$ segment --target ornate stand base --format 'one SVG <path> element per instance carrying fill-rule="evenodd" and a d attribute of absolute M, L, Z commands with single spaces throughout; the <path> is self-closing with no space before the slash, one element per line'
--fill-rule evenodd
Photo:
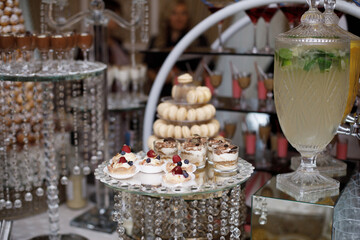
<path fill-rule="evenodd" d="M 60 240 L 88 240 L 88 239 L 79 235 L 73 234 L 63 234 L 65 235 L 60 235 Z M 30 240 L 47 240 L 51 239 L 49 235 L 43 235 L 41 236 L 35 237 Z"/>
<path fill-rule="evenodd" d="M 310 170 L 306 170 L 301 168 L 292 173 L 285 174 L 281 174 L 277 175 L 277 183 L 276 187 L 280 190 L 286 193 L 292 197 L 299 201 L 316 202 L 321 198 L 337 195 L 339 194 L 339 182 L 326 176 L 321 175 L 316 169 Z"/>
<path fill-rule="evenodd" d="M 336 159 L 331 156 L 331 155 L 325 153 L 318 156 L 316 161 L 317 163 L 317 168 L 320 173 L 329 177 L 338 177 L 345 176 L 346 174 L 347 166 L 345 162 Z M 291 158 L 291 170 L 295 170 L 300 166 L 301 158 L 300 156 L 296 156 Z"/>
<path fill-rule="evenodd" d="M 100 213 L 99 209 L 95 207 L 88 211 L 72 220 L 69 225 L 73 226 L 88 229 L 102 232 L 111 233 L 115 231 L 116 227 L 116 223 L 112 221 L 111 216 L 111 211 L 109 210 L 103 213 Z"/>

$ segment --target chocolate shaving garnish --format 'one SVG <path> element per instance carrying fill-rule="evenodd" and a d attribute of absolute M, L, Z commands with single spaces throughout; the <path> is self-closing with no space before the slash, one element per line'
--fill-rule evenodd
<path fill-rule="evenodd" d="M 227 144 L 225 144 L 224 147 L 229 147 L 229 145 Z"/>
<path fill-rule="evenodd" d="M 175 142 L 175 139 L 170 137 L 171 138 L 166 138 L 165 137 L 164 142 L 166 142 L 168 141 Z"/>
<path fill-rule="evenodd" d="M 195 146 L 199 146 L 201 144 L 197 143 L 196 142 Z"/>

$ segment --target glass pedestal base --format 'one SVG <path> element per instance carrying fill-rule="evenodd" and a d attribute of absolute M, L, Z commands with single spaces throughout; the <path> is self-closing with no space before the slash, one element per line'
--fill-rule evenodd
<path fill-rule="evenodd" d="M 318 170 L 314 169 L 306 169 L 299 167 L 299 169 L 292 173 L 282 174 L 277 175 L 277 183 L 276 187 L 280 190 L 286 193 L 292 197 L 299 201 L 316 202 L 321 198 L 333 196 L 339 194 L 339 182 L 329 177 L 320 174 Z"/>
<path fill-rule="evenodd" d="M 102 232 L 111 233 L 115 231 L 116 227 L 116 223 L 112 221 L 111 214 L 111 210 L 108 210 L 101 214 L 99 210 L 96 206 L 88 211 L 72 220 L 69 225 L 73 226 L 88 229 Z"/>
<path fill-rule="evenodd" d="M 345 162 L 338 160 L 334 158 L 329 154 L 327 153 L 323 153 L 318 156 L 316 160 L 317 169 L 320 173 L 329 177 L 339 177 L 344 176 L 346 175 L 347 165 Z M 300 156 L 296 156 L 291 158 L 291 164 L 290 168 L 295 171 L 300 165 L 301 161 L 301 157 Z"/>
<path fill-rule="evenodd" d="M 75 234 L 62 234 L 59 239 L 62 240 L 88 240 L 88 239 L 79 235 Z M 36 237 L 35 237 L 29 240 L 47 240 L 52 239 L 48 236 L 50 235 L 44 235 Z"/>

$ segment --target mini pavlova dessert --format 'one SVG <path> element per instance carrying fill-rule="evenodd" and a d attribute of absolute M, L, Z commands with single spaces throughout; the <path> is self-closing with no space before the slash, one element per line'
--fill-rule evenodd
<path fill-rule="evenodd" d="M 230 144 L 230 140 L 220 136 L 218 137 L 212 137 L 208 139 L 207 148 L 207 159 L 209 163 L 213 164 L 213 147 L 215 147 L 215 146 L 223 143 L 227 143 Z"/>
<path fill-rule="evenodd" d="M 185 170 L 184 170 L 179 166 L 175 166 L 170 172 L 166 173 L 163 177 L 163 185 L 184 185 L 185 183 L 187 184 L 193 182 L 192 180 L 196 179 L 193 173 L 189 173 Z"/>
<path fill-rule="evenodd" d="M 140 171 L 146 173 L 158 173 L 163 171 L 163 169 L 164 161 L 162 160 L 161 159 L 160 155 L 158 155 L 153 151 L 155 150 L 149 150 L 147 153 L 147 154 L 144 159 L 140 161 L 139 165 L 140 167 Z"/>
<path fill-rule="evenodd" d="M 121 150 L 120 155 L 124 157 L 129 161 L 132 161 L 134 162 L 139 159 L 137 157 L 135 154 L 136 153 L 131 152 L 131 150 L 130 146 L 129 146 L 125 144 L 124 144 Z"/>
<path fill-rule="evenodd" d="M 110 175 L 111 176 L 115 178 L 128 178 L 133 176 L 138 172 L 138 168 L 134 163 L 133 161 L 129 161 L 124 157 L 119 154 L 118 154 L 112 158 L 110 165 L 107 166 L 107 169 Z"/>
<path fill-rule="evenodd" d="M 131 148 L 129 146 L 125 145 L 124 145 L 121 152 L 116 155 L 110 160 L 109 164 L 106 168 L 106 170 L 109 174 L 111 176 L 118 179 L 129 178 L 135 175 L 139 170 L 139 168 L 135 162 L 137 159 L 135 154 L 131 152 Z"/>
<path fill-rule="evenodd" d="M 205 167 L 206 161 L 206 138 L 205 138 L 198 136 L 194 136 L 194 137 L 186 139 L 181 145 L 181 158 L 183 159 L 187 159 L 198 168 L 200 168 Z"/>
<path fill-rule="evenodd" d="M 178 142 L 173 138 L 166 138 L 164 139 L 155 140 L 154 143 L 154 149 L 157 154 L 160 155 L 161 159 L 167 161 L 171 161 L 173 156 L 178 154 Z"/>
<path fill-rule="evenodd" d="M 225 171 L 223 172 L 232 171 L 236 169 L 237 169 L 238 163 L 238 159 L 239 147 L 231 144 L 229 143 L 221 143 L 221 144 L 214 146 L 213 147 L 213 159 L 214 169 L 220 171 Z"/>
<path fill-rule="evenodd" d="M 172 159 L 172 162 L 167 162 L 165 166 L 165 171 L 168 172 L 172 171 L 176 166 L 180 166 L 181 168 L 187 172 L 192 172 L 196 171 L 196 167 L 193 163 L 192 165 L 188 159 L 182 160 L 179 155 L 174 155 Z"/>

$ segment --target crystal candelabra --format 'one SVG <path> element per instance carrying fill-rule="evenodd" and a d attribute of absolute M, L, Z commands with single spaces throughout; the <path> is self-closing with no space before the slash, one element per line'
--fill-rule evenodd
<path fill-rule="evenodd" d="M 136 69 L 135 55 L 136 29 L 140 27 L 140 35 L 141 41 L 148 42 L 149 22 L 149 9 L 147 0 L 132 0 L 131 5 L 131 20 L 127 21 L 109 9 L 105 9 L 105 3 L 101 0 L 91 0 L 89 9 L 78 13 L 66 19 L 64 17 L 60 23 L 54 16 L 55 7 L 65 8 L 67 4 L 67 0 L 63 1 L 57 0 L 53 1 L 43 0 L 41 8 L 42 31 L 46 31 L 47 25 L 55 29 L 60 32 L 83 20 L 88 26 L 92 25 L 94 28 L 94 46 L 93 50 L 95 54 L 95 60 L 102 62 L 107 63 L 106 35 L 104 29 L 110 19 L 123 28 L 130 30 L 131 50 L 131 57 L 132 67 Z M 72 221 L 72 225 L 88 228 L 88 223 L 89 219 L 99 219 L 97 223 L 91 223 L 96 226 L 96 230 L 112 232 L 112 226 L 104 226 L 103 223 L 108 221 L 108 217 L 103 213 L 108 213 L 107 208 L 103 203 L 107 202 L 102 198 L 108 194 L 100 194 L 100 185 L 96 181 L 96 190 L 97 208 L 92 210 L 84 215 L 79 217 Z M 108 110 L 107 101 L 107 84 L 104 80 L 103 83 L 99 84 L 102 88 L 102 95 L 105 102 L 103 116 L 103 121 L 102 125 L 97 125 L 97 128 L 109 129 L 104 126 L 109 124 L 107 114 Z M 107 145 L 109 140 L 107 131 L 105 131 L 101 139 L 103 143 L 103 150 L 98 152 L 100 154 L 90 156 L 90 159 L 97 157 L 101 162 L 108 157 Z M 99 118 L 102 113 L 99 113 Z"/>

